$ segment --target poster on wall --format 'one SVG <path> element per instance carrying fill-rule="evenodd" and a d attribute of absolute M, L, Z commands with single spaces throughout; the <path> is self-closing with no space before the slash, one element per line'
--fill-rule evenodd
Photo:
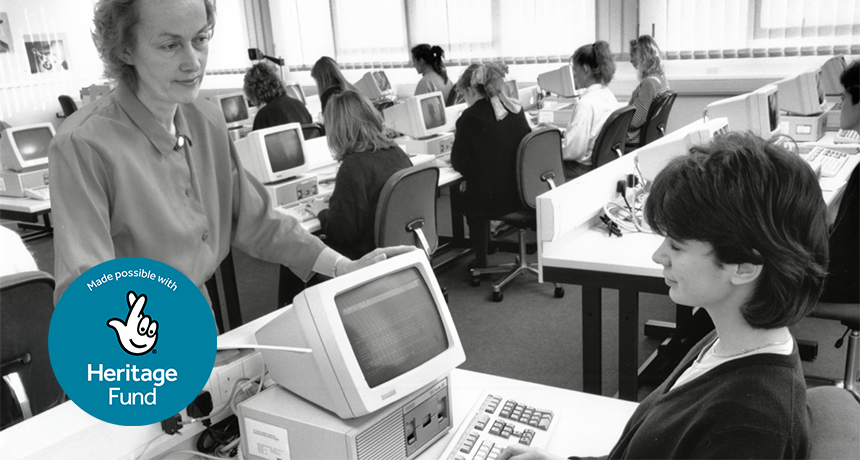
<path fill-rule="evenodd" d="M 7 13 L 4 12 L 0 12 L 0 53 L 8 53 L 13 51 L 12 46 L 12 36 Z"/>
<path fill-rule="evenodd" d="M 41 35 L 24 35 L 24 39 L 25 51 L 27 55 L 30 66 L 31 74 L 69 70 L 67 59 L 66 42 L 64 34 Z"/>

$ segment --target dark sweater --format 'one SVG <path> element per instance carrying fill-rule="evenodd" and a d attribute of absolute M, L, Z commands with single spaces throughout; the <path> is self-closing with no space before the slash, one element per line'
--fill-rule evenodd
<path fill-rule="evenodd" d="M 752 355 L 727 362 L 668 393 L 675 381 L 691 364 L 701 350 L 714 339 L 714 331 L 693 348 L 665 382 L 648 396 L 639 406 L 629 420 L 620 439 L 608 458 L 747 458 L 790 459 L 807 457 L 809 446 L 809 429 L 806 408 L 806 388 L 796 344 L 792 354 L 787 356 L 768 353 Z"/>
<path fill-rule="evenodd" d="M 510 113 L 501 121 L 496 120 L 490 101 L 484 98 L 464 110 L 456 123 L 456 133 L 451 155 L 452 167 L 464 176 L 467 185 L 466 200 L 466 212 L 470 217 L 481 218 L 496 218 L 522 208 L 516 174 L 516 161 L 519 142 L 531 131 L 522 109 L 518 114 Z"/>
<path fill-rule="evenodd" d="M 253 130 L 258 130 L 274 126 L 290 123 L 295 123 L 308 124 L 313 122 L 312 118 L 304 104 L 300 101 L 284 95 L 271 101 L 259 110 L 254 120 Z"/>
<path fill-rule="evenodd" d="M 375 213 L 381 190 L 390 176 L 398 171 L 413 166 L 408 156 L 397 146 L 388 149 L 369 152 L 349 153 L 344 156 L 335 178 L 335 188 L 330 200 L 328 209 L 320 212 L 319 217 L 327 245 L 344 255 L 354 260 L 359 258 L 376 248 L 374 231 Z"/>

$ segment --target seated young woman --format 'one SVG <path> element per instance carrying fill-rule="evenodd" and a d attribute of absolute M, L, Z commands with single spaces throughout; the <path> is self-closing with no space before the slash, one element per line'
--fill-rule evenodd
<path fill-rule="evenodd" d="M 798 348 L 788 328 L 801 320 L 814 308 L 823 289 L 828 260 L 826 208 L 816 175 L 799 156 L 749 133 L 728 133 L 672 161 L 654 180 L 645 208 L 647 223 L 664 239 L 651 258 L 661 266 L 671 299 L 679 304 L 702 307 L 714 321 L 715 329 L 692 348 L 666 380 L 640 403 L 608 458 L 742 458 L 783 459 L 806 458 L 809 451 L 809 424 L 806 405 L 806 388 Z M 552 454 L 526 448 L 508 447 L 497 459 L 559 459 Z"/>
<path fill-rule="evenodd" d="M 669 84 L 664 73 L 661 58 L 661 52 L 655 40 L 649 35 L 644 35 L 630 41 L 630 48 L 631 62 L 636 70 L 639 83 L 632 94 L 629 104 L 636 108 L 628 130 L 627 143 L 636 144 L 640 143 L 640 134 L 641 128 L 646 121 L 651 104 L 657 96 L 670 90 Z"/>
<path fill-rule="evenodd" d="M 516 173 L 517 150 L 520 142 L 531 130 L 524 113 L 518 102 L 509 99 L 503 92 L 506 69 L 496 64 L 471 64 L 463 73 L 456 84 L 456 90 L 464 96 L 468 105 L 456 122 L 456 135 L 451 155 L 451 162 L 454 169 L 463 175 L 467 183 L 466 198 L 466 216 L 470 231 L 470 236 L 476 256 L 474 268 L 483 268 L 487 266 L 487 245 L 489 237 L 489 221 L 521 208 Z"/>
<path fill-rule="evenodd" d="M 326 236 L 325 243 L 348 257 L 367 254 L 376 248 L 374 231 L 375 213 L 381 190 L 389 177 L 398 171 L 413 166 L 403 150 L 383 133 L 384 127 L 382 117 L 366 97 L 357 92 L 346 90 L 331 96 L 324 112 L 326 122 L 326 137 L 329 148 L 340 163 L 335 180 L 335 187 L 327 205 L 320 201 L 314 201 L 310 211 L 319 218 L 322 230 Z"/>
<path fill-rule="evenodd" d="M 324 119 L 325 117 L 325 111 L 329 98 L 333 95 L 345 90 L 358 91 L 353 85 L 346 80 L 338 66 L 337 62 L 332 58 L 324 55 L 317 60 L 311 70 L 311 77 L 315 80 L 319 95 Z"/>
<path fill-rule="evenodd" d="M 573 54 L 570 64 L 573 68 L 574 78 L 577 88 L 585 88 L 585 92 L 574 107 L 571 120 L 566 128 L 563 141 L 563 154 L 566 179 L 572 179 L 590 171 L 592 167 L 592 153 L 595 141 L 610 114 L 618 108 L 618 101 L 612 92 L 606 87 L 611 81 L 615 72 L 615 64 L 608 43 L 603 40 L 579 47 Z"/>
<path fill-rule="evenodd" d="M 271 66 L 264 63 L 256 63 L 245 72 L 243 89 L 247 98 L 252 104 L 262 106 L 256 114 L 253 125 L 254 131 L 274 126 L 290 123 L 308 124 L 313 122 L 312 117 L 302 102 L 287 95 L 283 82 Z"/>
<path fill-rule="evenodd" d="M 411 61 L 413 66 L 422 77 L 417 86 L 414 94 L 417 95 L 438 91 L 442 92 L 443 98 L 448 106 L 450 94 L 453 88 L 453 83 L 449 78 L 443 61 L 444 55 L 444 50 L 438 46 L 431 46 L 428 44 L 419 44 L 411 49 Z"/>

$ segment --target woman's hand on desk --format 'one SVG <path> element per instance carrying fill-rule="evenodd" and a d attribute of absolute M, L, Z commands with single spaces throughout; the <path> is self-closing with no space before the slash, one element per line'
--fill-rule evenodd
<path fill-rule="evenodd" d="M 362 257 L 361 259 L 354 261 L 345 258 L 338 262 L 335 272 L 336 276 L 341 276 L 345 274 L 382 261 L 392 257 L 418 249 L 413 246 L 391 246 L 393 247 L 378 248 Z"/>
<path fill-rule="evenodd" d="M 328 199 L 314 199 L 309 202 L 307 206 L 307 210 L 315 216 L 318 216 L 321 211 L 327 209 L 329 205 Z"/>
<path fill-rule="evenodd" d="M 496 460 L 565 460 L 565 458 L 554 455 L 541 449 L 533 448 L 517 444 L 513 444 L 500 453 Z"/>

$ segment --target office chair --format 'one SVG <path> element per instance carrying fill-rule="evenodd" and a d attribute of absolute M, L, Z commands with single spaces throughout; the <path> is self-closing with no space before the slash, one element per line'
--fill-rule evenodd
<path fill-rule="evenodd" d="M 837 387 L 827 386 L 811 388 L 807 390 L 807 410 L 809 417 L 809 459 L 856 459 L 860 457 L 860 400 L 856 394 Z"/>
<path fill-rule="evenodd" d="M 425 252 L 430 260 L 438 246 L 438 237 L 436 229 L 436 193 L 439 174 L 439 168 L 431 164 L 420 164 L 397 172 L 387 180 L 381 191 L 376 210 L 374 230 L 376 247 L 384 247 L 402 245 L 414 245 Z"/>
<path fill-rule="evenodd" d="M 64 117 L 67 118 L 73 114 L 78 109 L 77 105 L 71 97 L 67 95 L 61 95 L 57 97 L 59 101 L 64 114 Z"/>
<path fill-rule="evenodd" d="M 666 134 L 666 127 L 669 116 L 677 94 L 671 91 L 666 91 L 653 99 L 649 109 L 645 123 L 640 128 L 640 143 L 628 144 L 625 150 L 628 152 L 661 138 Z"/>
<path fill-rule="evenodd" d="M 219 333 L 223 333 L 227 331 L 223 322 L 221 298 L 218 286 L 218 275 L 220 274 L 222 287 L 224 296 L 224 308 L 227 313 L 230 329 L 243 325 L 235 269 L 231 249 L 216 271 L 205 283 L 210 299 L 212 303 L 212 307 Z"/>
<path fill-rule="evenodd" d="M 625 152 L 626 136 L 630 122 L 635 112 L 635 107 L 627 105 L 612 112 L 607 119 L 597 137 L 593 148 L 592 161 L 592 170 L 596 169 L 622 156 Z"/>
<path fill-rule="evenodd" d="M 52 315 L 54 310 L 53 293 L 55 284 L 52 275 L 39 271 L 28 271 L 0 277 L 0 295 L 2 302 L 0 309 L 0 369 L 2 376 L 0 383 L 0 428 L 4 428 L 43 412 L 66 400 L 65 394 L 57 381 L 52 369 L 49 356 L 48 335 Z"/>
<path fill-rule="evenodd" d="M 562 152 L 561 131 L 555 128 L 543 128 L 527 134 L 521 141 L 517 151 L 517 177 L 522 209 L 503 216 L 499 219 L 519 229 L 518 234 L 519 252 L 517 262 L 493 267 L 471 269 L 472 286 L 479 286 L 481 274 L 498 273 L 509 273 L 493 285 L 492 299 L 500 303 L 503 299 L 502 289 L 505 285 L 524 272 L 539 273 L 536 268 L 537 264 L 529 264 L 526 260 L 526 229 L 536 227 L 536 200 L 537 196 L 556 187 L 556 180 L 560 186 L 564 181 L 564 170 L 562 160 Z M 565 294 L 560 284 L 555 284 L 554 297 L 561 298 Z"/>
<path fill-rule="evenodd" d="M 301 127 L 303 135 L 306 140 L 312 139 L 324 136 L 325 134 L 323 126 L 316 123 L 310 123 L 306 124 L 302 124 Z"/>

